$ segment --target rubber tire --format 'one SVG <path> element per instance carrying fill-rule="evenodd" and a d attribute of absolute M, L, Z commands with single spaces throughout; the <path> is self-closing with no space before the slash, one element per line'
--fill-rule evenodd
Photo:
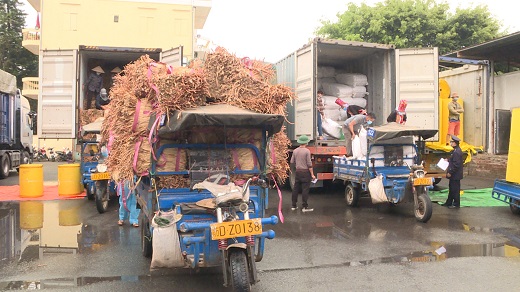
<path fill-rule="evenodd" d="M 360 195 L 359 189 L 355 187 L 350 183 L 347 183 L 346 187 L 345 188 L 345 200 L 348 206 L 352 207 L 356 207 L 358 204 L 359 199 Z"/>
<path fill-rule="evenodd" d="M 6 154 L 2 156 L 0 162 L 0 179 L 3 179 L 8 177 L 9 176 L 10 168 L 10 163 L 9 158 L 7 154 Z"/>
<path fill-rule="evenodd" d="M 433 183 L 434 186 L 440 183 L 442 179 L 443 178 L 434 178 Z"/>
<path fill-rule="evenodd" d="M 247 292 L 251 291 L 251 286 L 249 276 L 247 257 L 245 251 L 241 249 L 232 249 L 228 251 L 230 252 L 229 257 L 230 273 L 233 291 L 240 292 Z"/>
<path fill-rule="evenodd" d="M 414 214 L 417 220 L 424 223 L 428 222 L 431 219 L 433 206 L 431 200 L 427 194 L 428 193 L 420 193 L 418 196 L 418 208 L 414 210 Z"/>
<path fill-rule="evenodd" d="M 20 164 L 31 164 L 31 159 L 29 153 L 25 151 L 23 151 L 22 156 L 22 162 L 21 160 Z M 20 167 L 16 168 L 17 172 L 19 172 L 19 168 Z"/>
<path fill-rule="evenodd" d="M 512 213 L 516 215 L 520 215 L 520 208 L 510 204 L 510 209 Z M 510 199 L 511 204 L 512 203 L 515 202 L 516 204 L 520 204 L 520 201 L 518 200 Z"/>
<path fill-rule="evenodd" d="M 86 190 L 87 199 L 90 200 L 94 200 L 95 198 L 95 187 L 91 188 L 89 188 L 89 184 L 86 184 L 85 188 Z"/>
<path fill-rule="evenodd" d="M 151 232 L 150 229 L 150 224 L 146 216 L 141 217 L 141 224 L 140 222 L 141 230 L 141 251 L 143 256 L 147 258 L 151 258 L 153 253 L 152 238 Z"/>
<path fill-rule="evenodd" d="M 99 213 L 102 214 L 106 212 L 108 208 L 109 199 L 108 186 L 108 181 L 96 181 L 96 193 L 95 197 L 96 207 Z"/>

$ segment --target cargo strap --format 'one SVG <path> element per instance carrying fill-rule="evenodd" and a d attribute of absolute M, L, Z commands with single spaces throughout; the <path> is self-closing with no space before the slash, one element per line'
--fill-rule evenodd
<path fill-rule="evenodd" d="M 282 213 L 282 202 L 283 200 L 282 193 L 279 187 L 273 174 L 271 174 L 271 176 L 277 189 L 278 194 L 279 198 L 278 210 L 278 214 L 280 219 L 280 222 L 284 223 L 284 217 Z"/>
<path fill-rule="evenodd" d="M 129 196 L 125 194 L 125 190 L 124 183 L 120 182 L 119 182 L 117 187 L 120 193 L 121 199 L 122 197 L 123 205 L 124 209 L 130 212 L 130 211 L 127 206 L 128 197 Z"/>
<path fill-rule="evenodd" d="M 143 140 L 143 137 L 140 137 L 138 142 L 135 144 L 134 151 L 133 168 L 135 173 L 138 173 L 137 168 L 137 163 L 139 154 L 139 150 Z M 145 171 L 139 174 L 140 176 L 144 176 L 148 175 L 148 171 Z"/>

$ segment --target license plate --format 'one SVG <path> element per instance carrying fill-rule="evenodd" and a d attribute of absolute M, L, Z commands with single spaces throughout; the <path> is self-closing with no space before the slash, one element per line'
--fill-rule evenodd
<path fill-rule="evenodd" d="M 112 177 L 111 176 L 110 172 L 105 172 L 103 173 L 92 173 L 91 175 L 91 179 L 94 180 L 108 180 Z"/>
<path fill-rule="evenodd" d="M 260 218 L 254 218 L 256 219 L 234 221 L 228 222 L 218 223 L 210 224 L 212 240 L 225 239 L 253 235 L 262 234 L 262 224 Z"/>
<path fill-rule="evenodd" d="M 428 177 L 423 177 L 425 178 L 415 178 L 414 181 L 414 186 L 431 185 L 432 185 L 432 179 Z"/>

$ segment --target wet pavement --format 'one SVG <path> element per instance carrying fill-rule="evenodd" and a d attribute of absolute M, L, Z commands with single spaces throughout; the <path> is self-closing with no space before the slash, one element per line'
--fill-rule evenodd
<path fill-rule="evenodd" d="M 412 204 L 404 204 L 391 207 L 372 205 L 369 199 L 363 197 L 358 208 L 347 208 L 340 187 L 334 190 L 313 190 L 309 201 L 315 212 L 290 211 L 290 191 L 283 190 L 283 211 L 285 222 L 272 227 L 277 238 L 267 241 L 263 260 L 257 264 L 260 282 L 253 286 L 253 291 L 362 291 L 380 290 L 421 291 L 516 290 L 517 282 L 510 280 L 517 277 L 520 269 L 520 217 L 512 214 L 507 206 L 478 208 L 471 207 L 454 210 L 435 205 L 432 218 L 427 224 L 417 222 L 412 211 Z M 229 291 L 222 287 L 221 275 L 218 269 L 194 271 L 183 269 L 178 270 L 164 269 L 150 271 L 150 260 L 140 254 L 140 228 L 117 226 L 117 202 L 112 199 L 108 212 L 99 215 L 93 202 L 86 199 L 73 200 L 0 202 L 0 290 L 39 288 L 47 290 L 110 291 Z M 463 181 L 463 188 L 492 187 L 493 179 L 468 178 Z M 278 196 L 275 190 L 270 190 L 268 215 L 277 215 Z M 447 181 L 443 180 L 439 185 L 441 189 Z"/>

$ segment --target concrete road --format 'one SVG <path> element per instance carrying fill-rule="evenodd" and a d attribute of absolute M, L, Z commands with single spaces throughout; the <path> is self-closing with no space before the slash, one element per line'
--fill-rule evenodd
<path fill-rule="evenodd" d="M 337 192 L 313 190 L 310 201 L 315 210 L 311 213 L 290 210 L 290 192 L 283 189 L 283 213 L 286 221 L 275 226 L 276 238 L 267 242 L 263 260 L 258 265 L 260 282 L 253 286 L 253 291 L 459 291 L 515 291 L 518 285 L 515 280 L 520 270 L 520 217 L 512 214 L 507 206 L 499 207 L 449 209 L 435 205 L 432 219 L 426 224 L 417 222 L 413 215 L 411 203 L 390 207 L 374 206 L 368 199 L 362 199 L 358 208 L 350 208 L 345 205 L 340 188 Z M 61 289 L 83 291 L 230 291 L 221 286 L 221 275 L 218 270 L 203 270 L 196 272 L 188 270 L 167 270 L 149 271 L 150 261 L 140 255 L 140 229 L 127 226 L 117 227 L 117 201 L 112 201 L 108 213 L 98 214 L 92 201 L 81 199 L 41 202 L 41 206 L 28 206 L 23 202 L 6 202 L 0 203 L 0 221 L 3 233 L 12 235 L 2 237 L 0 251 L 4 259 L 0 261 L 0 290 L 32 284 L 48 290 Z M 42 228 L 29 230 L 21 228 L 20 213 L 30 211 L 42 207 L 43 219 Z M 278 195 L 275 190 L 270 190 L 268 215 L 277 215 Z M 492 180 L 467 178 L 463 182 L 463 188 L 483 184 L 492 188 Z M 24 225 L 39 223 L 34 216 L 24 221 Z M 12 261 L 6 260 L 15 254 Z"/>

